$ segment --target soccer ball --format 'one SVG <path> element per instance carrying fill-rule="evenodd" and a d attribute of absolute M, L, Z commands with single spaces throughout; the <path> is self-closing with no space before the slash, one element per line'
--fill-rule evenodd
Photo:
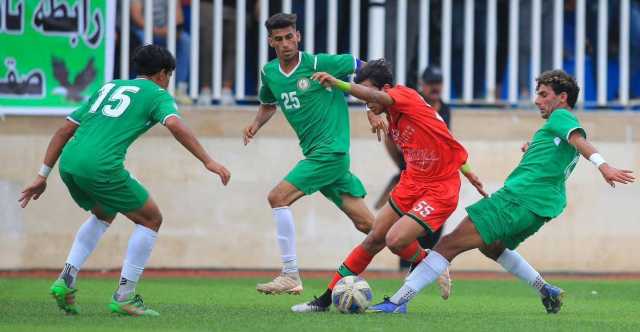
<path fill-rule="evenodd" d="M 334 287 L 332 293 L 332 301 L 335 307 L 342 313 L 361 313 L 365 311 L 370 304 L 372 299 L 372 292 L 370 287 L 366 280 L 358 276 L 346 276 L 338 281 L 338 282 Z"/>

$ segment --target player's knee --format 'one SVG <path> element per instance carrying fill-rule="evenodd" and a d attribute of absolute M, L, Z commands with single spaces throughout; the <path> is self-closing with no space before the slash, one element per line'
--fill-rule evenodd
<path fill-rule="evenodd" d="M 372 225 L 371 221 L 364 219 L 360 220 L 356 220 L 354 221 L 354 225 L 356 228 L 356 229 L 365 234 L 367 234 L 371 231 L 372 227 Z"/>
<path fill-rule="evenodd" d="M 285 201 L 285 196 L 278 191 L 277 190 L 274 190 L 270 191 L 267 197 L 267 199 L 271 207 L 274 208 L 286 206 L 288 205 Z"/>
<path fill-rule="evenodd" d="M 389 232 L 386 236 L 385 243 L 386 241 L 386 246 L 395 254 L 399 254 L 404 248 L 407 245 L 401 235 L 393 233 L 394 232 Z"/>
<path fill-rule="evenodd" d="M 478 249 L 485 255 L 485 256 L 495 261 L 498 259 L 504 250 L 504 249 L 501 245 L 497 245 L 493 244 L 491 245 L 486 245 Z"/>
<path fill-rule="evenodd" d="M 385 236 L 379 236 L 373 232 L 370 232 L 363 242 L 362 245 L 365 250 L 370 253 L 376 253 L 382 250 L 385 246 Z"/>
<path fill-rule="evenodd" d="M 157 232 L 160 229 L 163 219 L 162 215 L 159 213 L 155 215 L 150 217 L 145 220 L 145 224 L 142 226 L 144 226 Z"/>

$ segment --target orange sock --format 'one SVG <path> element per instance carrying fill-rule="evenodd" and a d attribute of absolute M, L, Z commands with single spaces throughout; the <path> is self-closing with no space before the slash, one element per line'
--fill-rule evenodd
<path fill-rule="evenodd" d="M 361 244 L 354 248 L 346 259 L 334 275 L 333 280 L 328 284 L 328 289 L 332 290 L 336 283 L 342 278 L 346 276 L 353 275 L 358 275 L 363 272 L 373 259 L 373 256 L 364 249 Z"/>
<path fill-rule="evenodd" d="M 419 244 L 417 240 L 416 240 L 410 244 L 397 254 L 404 260 L 412 263 L 415 265 L 419 263 L 426 257 L 426 253 Z"/>

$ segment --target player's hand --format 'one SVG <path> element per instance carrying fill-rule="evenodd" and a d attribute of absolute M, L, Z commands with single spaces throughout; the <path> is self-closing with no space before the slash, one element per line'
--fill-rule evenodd
<path fill-rule="evenodd" d="M 332 87 L 336 85 L 337 79 L 331 75 L 325 72 L 315 72 L 311 77 L 311 79 L 318 81 L 320 84 L 326 87 Z"/>
<path fill-rule="evenodd" d="M 205 164 L 205 167 L 210 171 L 217 174 L 220 177 L 222 184 L 226 186 L 230 180 L 231 174 L 224 166 L 212 160 Z"/>
<path fill-rule="evenodd" d="M 388 135 L 388 126 L 384 117 L 377 115 L 370 111 L 367 111 L 367 117 L 371 126 L 372 133 L 376 133 L 380 143 L 382 141 L 382 137 Z"/>
<path fill-rule="evenodd" d="M 530 145 L 530 142 L 526 142 L 521 146 L 521 150 L 524 154 L 527 151 Z"/>
<path fill-rule="evenodd" d="M 245 147 L 251 140 L 256 134 L 259 128 L 258 124 L 256 123 L 252 123 L 252 124 L 244 128 L 243 133 L 243 140 Z"/>
<path fill-rule="evenodd" d="M 483 188 L 483 185 L 479 178 L 475 173 L 471 172 L 466 172 L 468 173 L 463 173 L 468 180 L 484 198 L 489 196 Z"/>
<path fill-rule="evenodd" d="M 615 188 L 615 182 L 626 184 L 631 183 L 635 181 L 635 177 L 632 175 L 634 171 L 628 170 L 624 170 L 618 169 L 609 165 L 608 163 L 603 163 L 605 164 L 600 165 L 599 169 L 605 181 Z"/>
<path fill-rule="evenodd" d="M 26 188 L 21 192 L 21 196 L 18 201 L 19 201 L 22 208 L 25 208 L 31 199 L 37 200 L 42 194 L 46 189 L 47 184 L 46 182 L 46 178 L 41 176 L 37 176 L 36 180 L 32 184 Z"/>

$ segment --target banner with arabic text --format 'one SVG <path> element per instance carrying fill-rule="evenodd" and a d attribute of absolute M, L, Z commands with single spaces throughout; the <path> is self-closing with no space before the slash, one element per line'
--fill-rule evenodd
<path fill-rule="evenodd" d="M 68 114 L 85 100 L 106 81 L 112 80 L 115 21 L 115 0 L 0 0 L 0 114 Z"/>

